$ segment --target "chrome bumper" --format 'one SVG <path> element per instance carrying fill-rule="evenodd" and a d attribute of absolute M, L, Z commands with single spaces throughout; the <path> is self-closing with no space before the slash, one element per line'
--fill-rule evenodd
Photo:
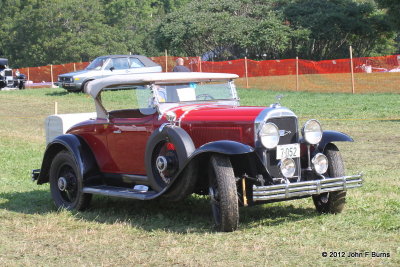
<path fill-rule="evenodd" d="M 357 175 L 332 178 L 329 178 L 318 180 L 309 181 L 283 184 L 267 186 L 253 186 L 253 202 L 280 199 L 286 199 L 296 197 L 318 195 L 322 193 L 338 191 L 345 190 L 353 188 L 361 187 L 363 182 L 362 177 L 362 173 Z"/>

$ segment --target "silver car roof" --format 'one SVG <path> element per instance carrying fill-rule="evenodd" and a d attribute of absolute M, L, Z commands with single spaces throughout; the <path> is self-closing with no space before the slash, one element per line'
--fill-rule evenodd
<path fill-rule="evenodd" d="M 125 57 L 136 58 L 140 60 L 145 66 L 145 67 L 149 67 L 160 66 L 160 65 L 153 61 L 149 58 L 145 56 L 141 55 L 136 55 L 137 54 L 133 55 L 110 55 L 100 56 L 96 58 L 118 58 Z"/>

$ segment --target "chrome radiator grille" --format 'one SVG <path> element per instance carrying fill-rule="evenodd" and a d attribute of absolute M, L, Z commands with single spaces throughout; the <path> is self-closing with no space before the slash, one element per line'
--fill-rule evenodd
<path fill-rule="evenodd" d="M 280 136 L 279 145 L 298 143 L 299 141 L 298 123 L 296 117 L 283 117 L 281 118 L 272 118 L 267 121 L 273 123 L 278 126 L 278 129 L 285 135 Z M 278 165 L 280 160 L 276 160 L 276 149 L 266 151 L 265 163 L 268 170 L 270 174 L 273 178 L 281 178 L 280 170 Z M 296 163 L 296 170 L 295 177 L 300 177 L 301 169 L 300 163 L 300 159 L 294 159 Z"/>

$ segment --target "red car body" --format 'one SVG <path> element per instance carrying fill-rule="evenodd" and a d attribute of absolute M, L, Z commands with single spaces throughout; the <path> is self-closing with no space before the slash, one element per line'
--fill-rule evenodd
<path fill-rule="evenodd" d="M 51 137 L 44 156 L 41 170 L 33 170 L 33 178 L 40 184 L 49 182 L 55 206 L 70 209 L 84 209 L 88 204 L 92 194 L 96 194 L 144 200 L 149 200 L 161 197 L 173 201 L 178 201 L 193 193 L 209 194 L 216 225 L 223 231 L 231 231 L 237 229 L 239 216 L 238 207 L 268 202 L 312 196 L 318 212 L 340 212 L 343 208 L 346 189 L 362 186 L 361 175 L 345 176 L 343 164 L 338 149 L 333 143 L 340 141 L 353 141 L 348 135 L 333 131 L 323 131 L 318 121 L 309 120 L 299 129 L 297 116 L 290 110 L 280 106 L 279 102 L 266 107 L 240 107 L 233 80 L 238 76 L 231 74 L 201 73 L 158 73 L 138 75 L 110 77 L 89 82 L 85 90 L 95 101 L 97 116 L 74 125 L 63 134 Z M 106 110 L 102 103 L 101 94 L 103 90 L 111 90 L 122 87 L 135 89 L 140 100 L 138 108 Z"/>
<path fill-rule="evenodd" d="M 82 137 L 87 143 L 93 152 L 101 172 L 110 173 L 129 174 L 146 175 L 144 159 L 146 144 L 150 135 L 164 123 L 168 122 L 164 115 L 160 120 L 157 113 L 140 118 L 112 118 L 108 123 L 105 119 L 100 119 L 85 121 L 69 129 L 67 133 L 76 135 Z M 172 109 L 180 118 L 187 110 L 191 111 L 182 119 L 181 126 L 192 138 L 196 148 L 213 141 L 222 140 L 230 140 L 239 142 L 254 147 L 254 122 L 256 117 L 264 109 L 261 107 L 240 107 L 197 104 L 198 105 L 185 106 Z"/>

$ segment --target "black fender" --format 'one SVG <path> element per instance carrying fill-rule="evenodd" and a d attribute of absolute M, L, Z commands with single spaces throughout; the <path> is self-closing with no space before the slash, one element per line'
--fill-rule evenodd
<path fill-rule="evenodd" d="M 323 135 L 321 140 L 319 144 L 318 145 L 318 149 L 323 152 L 327 144 L 334 142 L 353 142 L 354 140 L 348 135 L 344 133 L 335 131 L 323 131 Z"/>
<path fill-rule="evenodd" d="M 228 140 L 221 140 L 219 141 L 215 141 L 207 143 L 203 145 L 198 148 L 193 152 L 179 171 L 177 175 L 178 177 L 184 168 L 199 157 L 205 154 L 216 153 L 225 155 L 229 156 L 249 154 L 254 152 L 254 148 L 250 146 L 234 141 Z"/>
<path fill-rule="evenodd" d="M 210 154 L 214 153 L 221 154 L 229 156 L 242 155 L 249 154 L 254 152 L 254 148 L 250 146 L 234 141 L 226 140 L 221 140 L 219 141 L 215 141 L 207 143 L 203 145 L 198 148 L 193 152 L 179 171 L 177 176 L 179 176 L 181 172 L 185 169 L 185 167 L 202 156 L 206 154 Z"/>
<path fill-rule="evenodd" d="M 87 144 L 81 137 L 71 134 L 65 134 L 57 137 L 51 142 L 47 146 L 44 155 L 40 172 L 37 182 L 37 184 L 41 184 L 49 182 L 49 173 L 52 161 L 56 154 L 63 150 L 69 151 L 74 158 L 76 162 L 79 171 L 79 175 L 83 178 L 90 173 L 97 171 L 97 163 L 93 154 L 90 148 Z"/>
<path fill-rule="evenodd" d="M 254 152 L 254 148 L 250 146 L 234 141 L 226 140 L 219 140 L 221 141 L 216 141 L 208 143 L 207 143 L 196 149 L 189 159 L 190 160 L 196 157 L 201 154 L 206 153 L 215 153 L 227 155 L 235 155 L 246 154 Z"/>

